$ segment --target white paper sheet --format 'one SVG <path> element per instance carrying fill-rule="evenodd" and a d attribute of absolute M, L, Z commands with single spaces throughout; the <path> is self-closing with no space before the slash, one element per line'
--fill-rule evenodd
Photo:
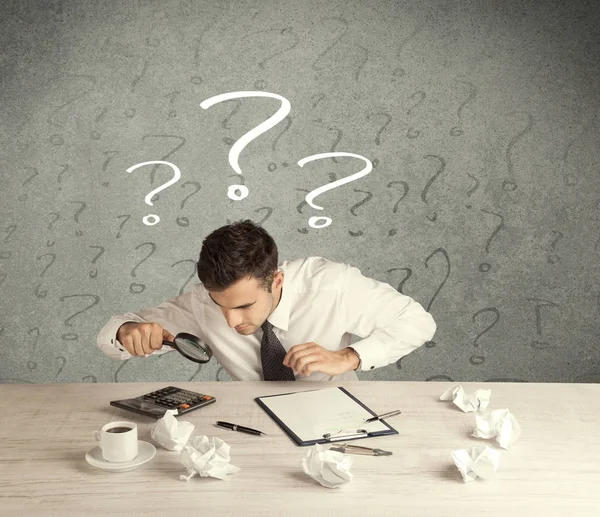
<path fill-rule="evenodd" d="M 324 434 L 329 433 L 336 435 L 354 434 L 359 429 L 364 429 L 369 432 L 388 430 L 388 426 L 379 421 L 365 423 L 365 419 L 372 417 L 372 414 L 337 387 L 333 387 L 276 396 L 261 398 L 262 402 L 270 409 L 303 441 L 322 439 Z"/>

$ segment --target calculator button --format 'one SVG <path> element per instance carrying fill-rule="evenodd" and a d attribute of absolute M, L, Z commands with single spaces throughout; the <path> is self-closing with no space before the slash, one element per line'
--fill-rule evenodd
<path fill-rule="evenodd" d="M 179 405 L 180 408 L 185 409 L 189 408 L 191 406 L 188 404 L 184 403 Z"/>
<path fill-rule="evenodd" d="M 205 395 L 201 397 L 203 398 L 201 399 L 206 400 L 211 400 L 212 398 L 211 396 Z"/>

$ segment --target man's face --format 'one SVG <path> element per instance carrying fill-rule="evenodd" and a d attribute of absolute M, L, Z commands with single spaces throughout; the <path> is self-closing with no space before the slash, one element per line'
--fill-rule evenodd
<path fill-rule="evenodd" d="M 278 304 L 283 283 L 283 272 L 279 271 L 275 276 L 270 294 L 262 285 L 260 281 L 253 277 L 243 278 L 223 291 L 209 291 L 210 297 L 220 308 L 229 326 L 235 329 L 239 334 L 246 335 L 252 334 L 261 326 Z"/>

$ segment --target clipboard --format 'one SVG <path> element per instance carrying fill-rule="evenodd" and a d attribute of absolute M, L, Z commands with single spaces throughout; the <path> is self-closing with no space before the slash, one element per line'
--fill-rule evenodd
<path fill-rule="evenodd" d="M 297 445 L 304 446 L 365 438 L 377 436 L 400 434 L 383 419 L 365 424 L 364 419 L 377 415 L 373 411 L 343 387 L 336 387 L 256 397 L 255 400 L 262 408 Z"/>

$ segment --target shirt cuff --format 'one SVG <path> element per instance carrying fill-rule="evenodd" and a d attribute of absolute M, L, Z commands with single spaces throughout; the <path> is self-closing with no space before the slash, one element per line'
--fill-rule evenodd
<path fill-rule="evenodd" d="M 385 347 L 383 345 L 376 337 L 368 337 L 349 345 L 360 355 L 360 366 L 359 370 L 366 371 L 385 366 L 389 364 L 388 358 Z"/>
<path fill-rule="evenodd" d="M 115 319 L 109 322 L 101 331 L 98 336 L 97 343 L 100 350 L 112 359 L 123 360 L 133 357 L 117 339 L 116 335 L 120 326 L 132 320 L 127 320 Z"/>

